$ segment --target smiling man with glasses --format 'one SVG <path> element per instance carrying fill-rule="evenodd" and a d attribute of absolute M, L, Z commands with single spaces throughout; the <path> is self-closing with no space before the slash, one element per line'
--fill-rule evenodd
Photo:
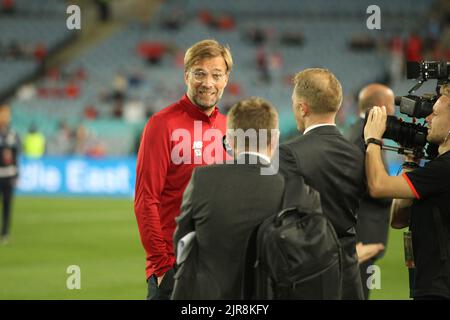
<path fill-rule="evenodd" d="M 217 56 L 209 58 L 203 59 L 194 56 L 196 52 L 189 53 L 189 50 L 187 54 L 188 59 L 185 58 L 185 82 L 187 86 L 187 98 L 209 116 L 213 112 L 216 105 L 221 98 L 228 81 L 228 76 L 231 71 L 228 66 L 232 64 L 231 60 L 227 63 L 226 59 L 222 56 Z M 199 51 L 200 56 L 203 54 Z"/>
<path fill-rule="evenodd" d="M 179 215 L 182 196 L 195 166 L 226 160 L 226 154 L 222 147 L 222 140 L 204 139 L 202 135 L 196 134 L 196 129 L 201 128 L 201 132 L 219 129 L 221 138 L 226 132 L 226 117 L 219 113 L 217 105 L 227 84 L 233 63 L 230 49 L 213 40 L 204 40 L 195 44 L 186 51 L 184 62 L 185 68 L 184 77 L 188 92 L 177 102 L 155 114 L 150 118 L 143 132 L 137 162 L 135 201 L 135 211 L 142 242 L 147 254 L 146 273 L 148 284 L 148 299 L 169 299 L 172 291 L 175 259 L 173 244 L 173 235 L 175 228 L 175 218 Z M 176 155 L 189 160 L 179 163 L 173 156 L 173 150 L 179 142 L 175 137 L 183 136 L 187 131 L 191 136 L 189 154 Z M 209 156 L 204 151 L 209 145 L 217 143 L 224 154 L 213 154 Z"/>

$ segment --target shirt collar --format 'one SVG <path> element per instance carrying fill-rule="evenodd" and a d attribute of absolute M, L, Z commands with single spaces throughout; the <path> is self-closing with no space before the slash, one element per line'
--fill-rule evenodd
<path fill-rule="evenodd" d="M 305 134 L 310 131 L 316 128 L 326 126 L 336 126 L 336 124 L 318 124 L 310 126 L 304 130 L 303 134 Z"/>
<path fill-rule="evenodd" d="M 238 156 L 244 155 L 249 154 L 247 155 L 252 155 L 257 156 L 261 158 L 268 163 L 272 162 L 271 161 L 271 159 L 267 156 L 263 154 L 256 152 L 250 151 L 246 151 L 244 152 L 240 152 Z"/>
<path fill-rule="evenodd" d="M 198 106 L 191 102 L 186 93 L 180 100 L 181 104 L 185 107 L 189 115 L 195 119 L 196 119 L 209 122 L 214 122 L 219 112 L 217 106 L 215 106 L 213 111 L 210 116 L 206 115 Z"/>

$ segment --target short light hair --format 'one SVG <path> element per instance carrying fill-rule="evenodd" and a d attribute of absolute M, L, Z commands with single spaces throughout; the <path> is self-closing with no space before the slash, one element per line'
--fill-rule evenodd
<path fill-rule="evenodd" d="M 267 146 L 270 145 L 272 138 L 272 129 L 278 129 L 278 113 L 275 107 L 269 102 L 264 99 L 257 97 L 251 97 L 237 102 L 230 110 L 227 116 L 227 129 L 231 129 L 235 131 L 239 129 L 243 130 L 244 132 L 250 129 L 254 129 L 257 134 L 257 142 L 259 146 L 259 133 L 261 129 L 267 130 Z M 246 138 L 245 145 L 245 149 L 248 150 L 251 144 Z M 234 137 L 234 144 L 237 145 L 237 137 Z"/>
<path fill-rule="evenodd" d="M 320 114 L 327 113 L 336 113 L 339 109 L 342 103 L 343 96 L 342 91 L 342 87 L 340 83 L 337 79 L 329 70 L 320 68 L 308 68 L 296 74 L 293 81 L 295 86 L 294 91 L 297 98 L 303 98 L 310 107 L 312 113 Z"/>
<path fill-rule="evenodd" d="M 206 58 L 214 58 L 220 56 L 222 56 L 225 62 L 227 69 L 227 73 L 231 72 L 233 65 L 232 55 L 228 46 L 224 46 L 220 44 L 215 40 L 207 39 L 196 43 L 187 50 L 185 54 L 184 61 L 185 72 L 189 71 L 193 65 Z"/>

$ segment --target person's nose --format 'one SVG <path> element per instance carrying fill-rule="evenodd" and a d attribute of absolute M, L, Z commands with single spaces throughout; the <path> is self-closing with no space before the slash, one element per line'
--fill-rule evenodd
<path fill-rule="evenodd" d="M 207 75 L 204 80 L 202 84 L 203 84 L 203 86 L 210 88 L 214 85 L 214 81 L 212 75 Z"/>

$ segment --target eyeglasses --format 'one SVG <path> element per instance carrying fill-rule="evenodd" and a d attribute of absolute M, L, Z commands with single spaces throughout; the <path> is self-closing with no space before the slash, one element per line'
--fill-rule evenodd
<path fill-rule="evenodd" d="M 202 82 L 206 80 L 208 78 L 209 74 L 203 71 L 192 71 L 191 73 L 193 74 L 194 80 L 198 82 Z M 213 82 L 216 83 L 223 81 L 226 75 L 227 74 L 221 73 L 216 72 L 211 74 Z"/>

